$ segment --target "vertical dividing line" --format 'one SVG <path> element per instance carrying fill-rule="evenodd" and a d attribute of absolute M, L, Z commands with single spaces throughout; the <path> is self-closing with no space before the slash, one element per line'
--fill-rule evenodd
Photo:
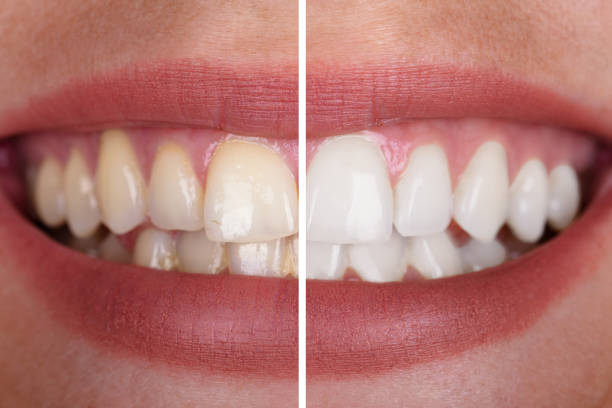
<path fill-rule="evenodd" d="M 306 0 L 299 0 L 299 21 L 298 26 L 299 34 L 298 38 L 299 46 L 298 61 L 299 69 L 298 90 L 299 94 L 298 101 L 299 125 L 299 170 L 298 174 L 299 182 L 299 226 L 298 257 L 299 285 L 298 296 L 299 348 L 299 379 L 298 383 L 299 395 L 299 408 L 306 408 Z"/>

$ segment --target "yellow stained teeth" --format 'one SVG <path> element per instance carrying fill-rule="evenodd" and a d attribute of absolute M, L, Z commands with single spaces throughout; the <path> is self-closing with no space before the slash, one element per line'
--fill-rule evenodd
<path fill-rule="evenodd" d="M 51 157 L 47 157 L 42 162 L 36 174 L 33 191 L 34 195 L 34 202 L 36 213 L 43 223 L 49 227 L 57 227 L 63 224 L 65 219 L 65 200 L 63 184 L 63 170 L 59 161 Z"/>
<path fill-rule="evenodd" d="M 100 217 L 97 200 L 95 196 L 94 186 L 94 182 L 89 172 L 85 159 L 77 149 L 73 149 L 67 163 L 64 175 L 64 190 L 66 202 L 66 213 L 68 226 L 73 234 L 77 237 L 87 237 L 93 234 L 100 224 Z"/>

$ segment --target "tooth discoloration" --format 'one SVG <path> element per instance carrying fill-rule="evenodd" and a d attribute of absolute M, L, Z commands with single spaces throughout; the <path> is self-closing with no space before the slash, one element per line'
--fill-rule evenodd
<path fill-rule="evenodd" d="M 63 168 L 59 161 L 52 157 L 48 157 L 43 160 L 36 173 L 33 192 L 35 209 L 38 216 L 44 224 L 50 227 L 57 227 L 63 224 L 65 220 L 65 200 L 63 184 Z"/>

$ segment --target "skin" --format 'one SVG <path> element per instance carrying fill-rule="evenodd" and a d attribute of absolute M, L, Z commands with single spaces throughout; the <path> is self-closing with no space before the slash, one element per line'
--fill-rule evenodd
<path fill-rule="evenodd" d="M 401 0 L 372 2 L 308 0 L 308 65 L 313 66 L 367 65 L 381 62 L 409 64 L 450 63 L 498 69 L 575 99 L 605 115 L 612 113 L 612 49 L 608 46 L 612 33 L 612 5 L 605 1 L 479 1 L 461 2 Z M 0 113 L 19 106 L 30 97 L 49 92 L 72 78 L 86 76 L 130 63 L 163 58 L 207 58 L 229 63 L 248 61 L 262 64 L 295 62 L 297 54 L 297 2 L 278 1 L 160 1 L 139 3 L 117 0 L 112 5 L 80 1 L 46 2 L 7 0 L 0 17 Z M 371 377 L 310 378 L 307 399 L 310 406 L 526 406 L 587 407 L 608 406 L 612 400 L 612 326 L 609 321 L 612 256 L 593 262 L 593 271 L 521 335 L 468 351 L 456 357 Z M 185 371 L 101 351 L 56 323 L 15 277 L 19 262 L 0 262 L 0 405 L 7 406 L 280 406 L 296 405 L 296 381 L 230 377 Z"/>

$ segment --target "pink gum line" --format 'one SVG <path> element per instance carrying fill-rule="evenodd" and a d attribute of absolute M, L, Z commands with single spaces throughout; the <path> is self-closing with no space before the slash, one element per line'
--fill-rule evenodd
<path fill-rule="evenodd" d="M 149 179 L 153 161 L 158 148 L 164 143 L 173 142 L 181 145 L 191 157 L 192 164 L 199 179 L 203 181 L 206 179 L 206 171 L 215 149 L 220 143 L 230 138 L 243 138 L 240 136 L 232 135 L 222 131 L 206 129 L 174 129 L 142 128 L 140 129 L 125 129 L 140 163 L 145 179 Z M 39 163 L 44 157 L 52 155 L 65 164 L 72 148 L 78 148 L 85 157 L 90 167 L 91 172 L 95 175 L 101 132 L 80 133 L 49 132 L 25 135 L 19 139 L 19 145 L 27 164 Z M 297 181 L 298 167 L 298 146 L 297 139 L 282 139 L 251 137 L 244 138 L 264 144 L 275 150 L 285 161 Z"/>
<path fill-rule="evenodd" d="M 506 149 L 510 181 L 514 178 L 523 163 L 532 158 L 540 159 L 550 170 L 557 165 L 564 163 L 570 164 L 579 172 L 586 169 L 594 160 L 595 143 L 593 139 L 578 133 L 558 128 L 513 123 L 494 120 L 474 119 L 462 120 L 418 120 L 407 123 L 376 128 L 361 133 L 367 135 L 380 146 L 387 163 L 389 174 L 393 184 L 397 182 L 408 161 L 410 153 L 418 146 L 433 143 L 440 145 L 446 153 L 452 180 L 454 186 L 477 149 L 482 143 L 492 140 L 500 142 Z M 308 163 L 312 159 L 319 145 L 328 138 L 308 138 Z"/>

